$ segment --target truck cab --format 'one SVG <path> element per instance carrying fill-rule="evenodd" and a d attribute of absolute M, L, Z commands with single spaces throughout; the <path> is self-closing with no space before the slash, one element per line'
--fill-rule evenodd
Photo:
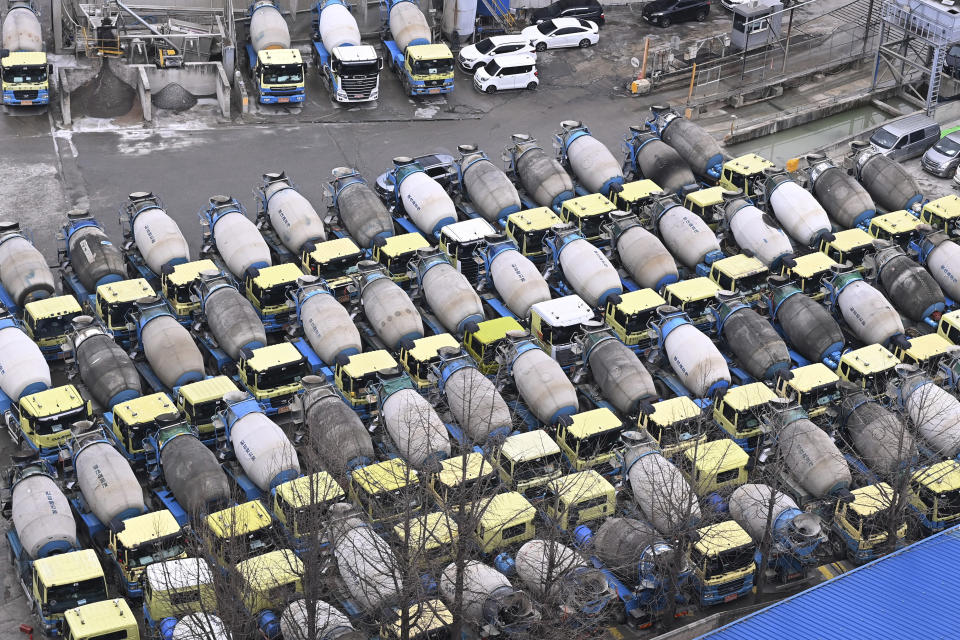
<path fill-rule="evenodd" d="M 122 597 L 88 604 L 67 610 L 64 614 L 64 626 L 63 635 L 66 640 L 140 640 L 140 635 L 138 623 L 128 603 Z"/>
<path fill-rule="evenodd" d="M 373 240 L 372 258 L 386 268 L 391 279 L 402 286 L 411 279 L 408 269 L 408 262 L 416 256 L 419 249 L 430 249 L 430 244 L 424 236 L 416 232 L 384 237 L 379 236 Z"/>
<path fill-rule="evenodd" d="M 350 237 L 341 237 L 317 243 L 309 241 L 302 247 L 300 257 L 302 270 L 308 274 L 320 277 L 324 280 L 336 299 L 342 303 L 348 302 L 351 296 L 353 280 L 348 273 L 354 270 L 357 264 L 363 257 L 364 253 Z"/>
<path fill-rule="evenodd" d="M 960 226 L 960 198 L 956 194 L 951 194 L 926 203 L 921 210 L 920 217 L 921 222 L 931 226 L 936 230 L 945 232 L 948 236 L 955 237 Z"/>
<path fill-rule="evenodd" d="M 713 419 L 724 435 L 736 442 L 746 453 L 751 453 L 759 447 L 763 438 L 763 430 L 760 416 L 769 406 L 770 402 L 776 400 L 777 395 L 761 381 L 729 389 L 714 405 Z"/>
<path fill-rule="evenodd" d="M 653 411 L 649 413 L 641 413 L 638 420 L 638 426 L 647 432 L 657 444 L 666 458 L 670 459 L 689 448 L 702 445 L 707 439 L 706 419 L 701 408 L 688 396 L 679 396 L 653 403 Z"/>
<path fill-rule="evenodd" d="M 612 189 L 608 197 L 618 210 L 632 213 L 637 216 L 643 218 L 645 209 L 655 195 L 662 193 L 663 189 L 653 181 L 648 179 L 643 179 L 621 184 L 619 189 Z"/>
<path fill-rule="evenodd" d="M 506 234 L 517 246 L 520 252 L 533 262 L 544 262 L 548 256 L 543 244 L 543 240 L 547 231 L 558 225 L 563 224 L 562 219 L 548 207 L 539 207 L 512 213 L 507 217 L 505 227 Z"/>
<path fill-rule="evenodd" d="M 146 456 L 144 438 L 153 434 L 158 428 L 157 417 L 177 412 L 173 402 L 166 393 L 160 392 L 135 398 L 115 405 L 112 411 L 104 413 L 104 418 L 108 431 L 126 458 L 132 462 L 143 462 Z"/>
<path fill-rule="evenodd" d="M 510 546 L 519 546 L 535 536 L 535 528 L 536 508 L 519 492 L 507 492 L 495 495 L 489 501 L 477 521 L 474 532 L 475 539 L 482 553 L 491 554 Z"/>
<path fill-rule="evenodd" d="M 531 332 L 537 344 L 566 370 L 575 367 L 580 358 L 575 337 L 581 330 L 582 324 L 594 320 L 595 316 L 593 309 L 576 294 L 536 303 L 530 309 L 530 322 Z"/>
<path fill-rule="evenodd" d="M 143 611 L 145 623 L 151 636 L 159 633 L 158 625 L 167 618 L 175 619 L 194 613 L 215 611 L 217 605 L 212 572 L 207 562 L 200 558 L 185 557 L 151 564 L 145 569 Z"/>
<path fill-rule="evenodd" d="M 337 357 L 334 372 L 334 384 L 346 402 L 357 411 L 368 412 L 376 410 L 377 404 L 376 397 L 371 388 L 371 384 L 377 381 L 377 371 L 398 368 L 398 363 L 387 350 L 377 350 L 347 356 L 343 355 Z"/>
<path fill-rule="evenodd" d="M 475 361 L 479 370 L 486 375 L 495 375 L 499 370 L 500 366 L 497 360 L 497 350 L 510 331 L 526 331 L 514 317 L 501 317 L 480 322 L 475 325 L 467 325 L 464 333 L 463 342 L 464 349 Z"/>
<path fill-rule="evenodd" d="M 791 370 L 792 377 L 781 376 L 776 382 L 776 393 L 782 398 L 798 403 L 807 414 L 810 420 L 821 426 L 832 425 L 840 399 L 839 383 L 841 379 L 834 371 L 822 363 L 815 363 Z"/>
<path fill-rule="evenodd" d="M 750 592 L 753 587 L 756 564 L 755 560 L 756 546 L 749 534 L 732 519 L 703 527 L 697 530 L 697 540 L 690 546 L 690 560 L 694 585 L 699 597 L 701 606 L 712 606 L 732 601 Z"/>
<path fill-rule="evenodd" d="M 488 236 L 498 233 L 485 219 L 479 217 L 446 225 L 440 230 L 439 239 L 439 247 L 450 260 L 451 264 L 476 287 L 479 277 L 479 264 L 474 254 L 477 249 L 485 240 Z"/>
<path fill-rule="evenodd" d="M 454 57 L 448 46 L 441 43 L 435 44 L 413 41 L 403 52 L 393 40 L 384 39 L 383 43 L 389 57 L 390 65 L 400 78 L 406 95 L 417 96 L 449 93 L 454 90 Z M 400 2 L 410 0 L 388 0 L 391 7 Z"/>
<path fill-rule="evenodd" d="M 742 191 L 745 197 L 754 198 L 758 195 L 765 178 L 765 170 L 775 168 L 775 164 L 757 154 L 749 153 L 727 161 L 723 165 L 718 186 L 729 191 Z"/>
<path fill-rule="evenodd" d="M 148 282 L 142 278 L 138 278 L 103 284 L 97 287 L 95 312 L 100 321 L 111 334 L 119 345 L 125 348 L 130 347 L 136 335 L 136 331 L 128 326 L 128 314 L 134 308 L 134 304 L 138 299 L 157 296 Z"/>
<path fill-rule="evenodd" d="M 439 470 L 431 473 L 429 480 L 429 489 L 439 508 L 449 510 L 456 509 L 465 504 L 482 504 L 484 496 L 493 496 L 500 487 L 500 480 L 496 469 L 480 452 L 472 451 L 465 454 L 448 458 L 441 461 Z"/>
<path fill-rule="evenodd" d="M 201 302 L 194 294 L 192 288 L 200 273 L 208 271 L 219 272 L 220 268 L 210 259 L 204 259 L 173 265 L 164 265 L 161 271 L 160 286 L 162 295 L 173 314 L 181 324 L 189 325 L 192 320 L 192 314 L 200 309 Z"/>
<path fill-rule="evenodd" d="M 145 568 L 153 563 L 186 556 L 186 545 L 185 532 L 169 510 L 163 509 L 157 511 L 110 523 L 108 540 L 105 555 L 113 563 L 117 576 L 125 594 L 131 597 L 138 598 L 143 595 L 143 584 Z"/>
<path fill-rule="evenodd" d="M 50 101 L 49 76 L 52 71 L 52 65 L 48 63 L 47 54 L 42 51 L 11 51 L 4 49 L 0 58 L 0 74 L 2 74 L 2 92 L 4 105 L 15 106 L 48 105 Z"/>
<path fill-rule="evenodd" d="M 299 104 L 305 100 L 305 65 L 298 49 L 271 49 L 259 51 L 250 62 L 254 80 L 254 86 L 260 104 Z M 248 49 L 248 55 L 253 50 Z"/>
<path fill-rule="evenodd" d="M 217 435 L 213 417 L 227 408 L 222 398 L 228 393 L 239 390 L 233 380 L 227 376 L 221 375 L 180 386 L 174 390 L 176 407 L 190 425 L 196 429 L 199 437 L 203 442 L 208 444 L 213 442 Z"/>
<path fill-rule="evenodd" d="M 418 389 L 423 389 L 435 385 L 437 381 L 431 379 L 430 374 L 434 366 L 440 362 L 440 357 L 439 353 L 441 349 L 452 349 L 460 353 L 461 345 L 449 332 L 402 342 L 398 354 L 400 362 Z"/>
<path fill-rule="evenodd" d="M 840 378 L 852 383 L 861 388 L 869 395 L 876 397 L 886 394 L 888 380 L 895 375 L 895 366 L 901 363 L 893 354 L 881 345 L 873 344 L 854 350 L 848 351 L 841 356 L 837 372 Z"/>
<path fill-rule="evenodd" d="M 842 543 L 850 560 L 858 565 L 871 561 L 885 553 L 903 547 L 908 523 L 903 522 L 896 532 L 897 539 L 891 548 L 883 550 L 877 549 L 887 541 L 888 536 L 886 519 L 890 518 L 893 490 L 887 483 L 881 482 L 856 489 L 851 492 L 853 498 L 849 502 L 841 500 L 836 504 L 832 526 L 833 533 Z"/>
<path fill-rule="evenodd" d="M 910 242 L 920 235 L 919 227 L 922 222 L 915 216 L 905 210 L 901 210 L 873 217 L 870 221 L 868 232 L 873 238 L 890 242 L 899 246 L 906 251 Z"/>
<path fill-rule="evenodd" d="M 547 518 L 562 531 L 571 532 L 580 525 L 600 519 L 604 519 L 613 515 L 616 508 L 616 491 L 613 485 L 596 471 L 591 469 L 561 477 L 548 483 L 544 500 L 541 507 Z"/>
<path fill-rule="evenodd" d="M 6 415 L 7 428 L 11 439 L 15 445 L 24 444 L 44 458 L 54 464 L 59 457 L 61 446 L 66 444 L 71 435 L 70 427 L 74 422 L 90 420 L 93 415 L 92 403 L 82 397 L 74 385 L 66 385 L 24 396 L 14 404 Z"/>
<path fill-rule="evenodd" d="M 61 347 L 66 343 L 68 334 L 71 330 L 71 321 L 77 316 L 83 314 L 83 310 L 77 300 L 71 295 L 64 295 L 36 300 L 25 304 L 23 310 L 23 331 L 38 345 L 46 360 L 56 360 L 63 359 L 66 354 Z"/>
<path fill-rule="evenodd" d="M 393 533 L 402 548 L 406 548 L 402 556 L 406 558 L 407 566 L 419 571 L 445 564 L 454 559 L 460 529 L 449 511 L 438 511 L 403 519 L 393 527 Z"/>
<path fill-rule="evenodd" d="M 278 549 L 238 562 L 236 566 L 236 573 L 239 579 L 239 593 L 242 606 L 248 615 L 256 621 L 263 638 L 278 638 L 280 630 L 280 615 L 289 602 L 303 596 L 303 577 L 305 570 L 303 562 L 294 552 L 288 549 Z"/>
<path fill-rule="evenodd" d="M 620 436 L 624 429 L 623 423 L 610 409 L 605 407 L 570 415 L 562 416 L 557 427 L 556 441 L 566 457 L 570 467 L 577 472 L 593 468 L 605 474 L 620 467 L 616 460 L 616 453 L 620 445 Z"/>
<path fill-rule="evenodd" d="M 267 510 L 259 500 L 253 500 L 209 514 L 203 519 L 202 536 L 207 552 L 215 563 L 223 570 L 228 570 L 244 559 L 264 554 L 274 548 L 276 539 L 275 524 Z"/>
<path fill-rule="evenodd" d="M 916 366 L 931 374 L 936 374 L 940 367 L 941 362 L 948 358 L 955 345 L 938 333 L 931 333 L 909 339 L 909 346 L 893 345 L 893 353 L 902 363 Z"/>
<path fill-rule="evenodd" d="M 723 209 L 725 201 L 723 196 L 725 189 L 719 186 L 715 186 L 688 193 L 685 197 L 683 206 L 704 220 L 712 231 L 716 231 L 724 219 Z"/>
<path fill-rule="evenodd" d="M 292 314 L 292 308 L 287 304 L 288 292 L 296 288 L 298 279 L 305 274 L 297 264 L 285 263 L 266 267 L 249 269 L 244 277 L 244 292 L 263 322 L 268 333 L 279 331 Z"/>
<path fill-rule="evenodd" d="M 419 482 L 419 473 L 399 458 L 372 464 L 351 471 L 348 489 L 349 498 L 364 514 L 367 519 L 374 523 L 388 523 L 410 515 L 420 513 L 423 507 Z"/>
<path fill-rule="evenodd" d="M 21 572 L 21 581 L 24 586 L 28 603 L 38 618 L 42 631 L 49 636 L 61 634 L 66 610 L 107 599 L 107 587 L 105 575 L 97 556 L 92 549 L 69 552 L 35 560 L 32 564 L 32 570 L 25 575 Z"/>
<path fill-rule="evenodd" d="M 711 329 L 715 319 L 708 309 L 717 302 L 716 294 L 723 289 L 708 277 L 697 277 L 672 283 L 663 288 L 663 297 L 667 304 L 677 308 L 687 314 L 693 324 L 700 329 Z"/>
<path fill-rule="evenodd" d="M 287 535 L 288 540 L 295 550 L 310 548 L 311 543 L 318 543 L 323 521 L 330 506 L 345 499 L 346 494 L 330 474 L 323 470 L 307 476 L 302 476 L 278 485 L 271 498 L 273 514 Z"/>
<path fill-rule="evenodd" d="M 644 349 L 653 342 L 654 336 L 648 325 L 649 320 L 655 316 L 656 308 L 667 303 L 661 295 L 652 289 L 645 288 L 632 291 L 626 291 L 621 294 L 615 294 L 608 297 L 604 314 L 604 320 L 608 327 L 614 331 L 618 338 L 628 346 Z"/>
<path fill-rule="evenodd" d="M 555 441 L 542 429 L 510 435 L 504 441 L 495 462 L 504 485 L 511 490 L 522 494 L 529 498 L 535 498 L 542 494 L 544 485 L 562 475 L 561 466 L 562 453 Z"/>
<path fill-rule="evenodd" d="M 600 244 L 605 239 L 601 233 L 601 226 L 610 220 L 610 213 L 617 210 L 617 206 L 602 194 L 589 194 L 566 200 L 561 204 L 560 217 L 562 221 L 573 225 L 585 239 L 594 244 Z"/>
<path fill-rule="evenodd" d="M 831 278 L 834 268 L 840 265 L 826 254 L 821 252 L 813 252 L 802 256 L 794 257 L 794 266 L 781 265 L 781 275 L 794 284 L 805 294 L 815 300 L 822 300 L 826 293 L 822 286 L 822 280 Z"/>
<path fill-rule="evenodd" d="M 927 532 L 936 532 L 956 524 L 960 518 L 960 462 L 953 459 L 934 464 L 914 472 L 908 485 L 908 496 L 911 509 L 919 519 L 921 528 Z"/>
<path fill-rule="evenodd" d="M 255 399 L 265 407 L 265 411 L 268 415 L 288 413 L 290 409 L 289 401 L 304 388 L 300 379 L 309 374 L 307 358 L 291 343 L 283 342 L 277 344 L 251 350 L 245 349 L 241 351 L 237 369 L 237 377 L 241 385 L 253 395 Z"/>
<path fill-rule="evenodd" d="M 850 263 L 855 269 L 863 270 L 863 258 L 865 253 L 873 248 L 874 238 L 860 227 L 835 232 L 832 241 L 826 237 L 821 238 L 819 250 L 839 264 Z"/>
<path fill-rule="evenodd" d="M 751 457 L 731 439 L 723 439 L 699 443 L 695 446 L 687 448 L 677 456 L 679 468 L 698 496 L 705 497 L 715 493 L 727 495 L 735 488 L 745 483 L 748 477 L 747 467 Z"/>
<path fill-rule="evenodd" d="M 453 624 L 454 617 L 445 604 L 440 599 L 429 599 L 406 608 L 406 630 L 404 630 L 402 611 L 396 608 L 392 609 L 392 616 L 384 616 L 379 629 L 379 637 L 385 640 L 437 640 L 450 637 L 450 628 Z"/>
<path fill-rule="evenodd" d="M 960 309 L 943 314 L 940 319 L 937 329 L 937 335 L 945 338 L 954 345 L 960 345 Z"/>
<path fill-rule="evenodd" d="M 752 304 L 765 296 L 768 290 L 767 279 L 769 275 L 769 269 L 757 258 L 740 254 L 716 261 L 711 265 L 709 276 L 721 289 L 731 291 L 742 297 L 745 302 Z"/>

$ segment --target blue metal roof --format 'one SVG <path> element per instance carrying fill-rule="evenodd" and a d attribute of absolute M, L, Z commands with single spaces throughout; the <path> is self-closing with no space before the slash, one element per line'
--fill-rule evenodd
<path fill-rule="evenodd" d="M 813 587 L 700 637 L 705 640 L 865 640 L 955 640 L 960 637 L 960 527 L 953 528 L 915 543 L 899 551 Z"/>

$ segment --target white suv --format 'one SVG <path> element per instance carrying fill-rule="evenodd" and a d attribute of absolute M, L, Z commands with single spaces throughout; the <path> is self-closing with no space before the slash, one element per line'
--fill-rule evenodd
<path fill-rule="evenodd" d="M 516 89 L 536 89 L 539 84 L 538 72 L 536 66 L 536 55 L 531 53 L 500 55 L 482 67 L 478 68 L 474 76 L 474 88 L 489 94 L 495 93 L 499 90 Z"/>
<path fill-rule="evenodd" d="M 487 37 L 473 45 L 467 46 L 461 49 L 458 55 L 458 63 L 463 71 L 470 73 L 481 67 L 497 56 L 514 53 L 532 52 L 535 50 L 527 38 L 519 34 Z"/>

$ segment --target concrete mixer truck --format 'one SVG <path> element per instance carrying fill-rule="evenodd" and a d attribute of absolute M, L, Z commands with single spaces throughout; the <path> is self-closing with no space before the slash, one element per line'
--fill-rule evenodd
<path fill-rule="evenodd" d="M 343 103 L 374 101 L 379 97 L 379 73 L 384 64 L 372 46 L 362 44 L 360 32 L 356 20 L 351 14 L 349 6 L 345 0 L 322 0 L 313 6 L 313 60 L 323 83 L 335 101 Z"/>
<path fill-rule="evenodd" d="M 388 54 L 389 65 L 399 77 L 406 93 L 412 96 L 418 96 L 451 93 L 454 89 L 454 57 L 447 45 L 442 43 L 432 44 L 431 29 L 415 0 L 381 0 L 380 6 L 385 25 L 382 38 L 384 47 Z"/>
<path fill-rule="evenodd" d="M 249 20 L 246 52 L 258 102 L 262 104 L 299 104 L 305 100 L 305 66 L 299 51 L 291 48 L 290 33 L 277 0 L 255 0 L 246 11 Z"/>
<path fill-rule="evenodd" d="M 38 11 L 31 0 L 9 0 L 9 9 L 3 21 L 2 32 L 2 52 L 0 52 L 0 73 L 2 77 L 3 104 L 14 106 L 47 105 L 50 101 L 49 76 L 53 71 L 52 64 L 47 63 Z"/>
<path fill-rule="evenodd" d="M 121 249 L 112 243 L 99 222 L 85 212 L 74 211 L 67 214 L 67 223 L 62 226 L 57 238 L 60 244 L 58 248 L 58 263 L 61 268 L 62 291 L 70 292 L 85 306 L 92 309 L 95 303 L 95 290 L 99 285 L 126 279 L 127 274 L 125 260 Z"/>

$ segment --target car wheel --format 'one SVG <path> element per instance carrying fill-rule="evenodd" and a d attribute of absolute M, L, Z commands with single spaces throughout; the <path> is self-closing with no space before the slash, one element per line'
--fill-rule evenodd
<path fill-rule="evenodd" d="M 494 85 L 489 85 L 484 91 L 488 94 L 495 94 L 498 88 Z"/>
<path fill-rule="evenodd" d="M 535 50 L 538 52 L 542 52 L 546 50 L 547 46 L 546 42 L 538 42 L 535 46 Z"/>
<path fill-rule="evenodd" d="M 529 82 L 526 88 L 529 90 L 533 90 L 537 89 L 539 83 L 535 82 Z"/>
<path fill-rule="evenodd" d="M 706 20 L 708 13 L 706 10 L 700 10 L 696 15 L 696 21 L 700 22 L 704 22 Z"/>
<path fill-rule="evenodd" d="M 579 47 L 581 48 L 585 48 L 590 46 L 590 42 L 589 39 L 582 39 L 579 43 Z"/>
<path fill-rule="evenodd" d="M 671 25 L 671 21 L 670 18 L 666 17 L 661 17 L 658 22 L 659 26 L 662 28 L 667 28 Z"/>

